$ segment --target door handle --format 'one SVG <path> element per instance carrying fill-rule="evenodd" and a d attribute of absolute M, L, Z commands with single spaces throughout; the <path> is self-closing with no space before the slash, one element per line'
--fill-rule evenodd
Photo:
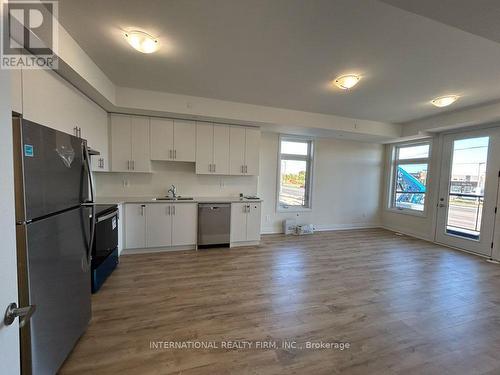
<path fill-rule="evenodd" d="M 446 204 L 441 203 L 440 202 L 439 207 L 442 208 L 446 207 Z"/>
<path fill-rule="evenodd" d="M 30 305 L 22 308 L 18 308 L 16 303 L 11 303 L 7 308 L 4 318 L 4 324 L 8 326 L 12 324 L 17 316 L 20 318 L 19 325 L 20 328 L 24 327 L 25 325 L 30 319 L 36 309 L 36 305 Z"/>

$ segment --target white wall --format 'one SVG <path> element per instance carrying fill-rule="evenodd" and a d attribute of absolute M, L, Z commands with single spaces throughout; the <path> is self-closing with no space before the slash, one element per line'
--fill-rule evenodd
<path fill-rule="evenodd" d="M 170 184 L 175 184 L 179 195 L 202 197 L 207 196 L 236 196 L 240 193 L 247 195 L 256 194 L 258 177 L 252 176 L 225 176 L 195 175 L 195 163 L 156 161 L 152 163 L 153 173 L 95 173 L 96 193 L 98 197 L 149 196 L 159 196 L 166 195 Z"/>
<path fill-rule="evenodd" d="M 264 201 L 262 209 L 262 233 L 276 233 L 282 231 L 282 221 L 286 218 L 296 218 L 298 223 L 312 223 L 319 229 L 338 229 L 358 227 L 376 226 L 380 225 L 379 208 L 381 184 L 383 168 L 383 146 L 374 144 L 334 139 L 317 139 L 315 143 L 315 159 L 313 177 L 312 210 L 308 212 L 296 213 L 276 213 L 278 150 L 279 134 L 263 132 L 261 142 L 261 160 L 259 184 L 259 195 Z"/>
<path fill-rule="evenodd" d="M 17 268 L 15 234 L 14 195 L 13 163 L 12 128 L 10 79 L 11 71 L 0 69 L 0 169 L 1 173 L 0 182 L 0 237 L 2 241 L 0 255 L 0 315 L 0 361 L 2 368 L 2 373 L 9 374 L 16 374 L 20 372 L 18 320 L 10 326 L 4 326 L 3 321 L 3 315 L 9 303 L 18 301 L 17 282 Z M 1 0 L 0 6 L 3 6 Z"/>

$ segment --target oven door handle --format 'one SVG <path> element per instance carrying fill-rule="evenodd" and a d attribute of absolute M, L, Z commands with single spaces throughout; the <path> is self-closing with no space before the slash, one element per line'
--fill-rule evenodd
<path fill-rule="evenodd" d="M 103 221 L 107 220 L 115 216 L 118 217 L 118 211 L 114 211 L 108 214 L 103 216 L 99 216 L 97 219 L 97 223 L 99 223 Z"/>

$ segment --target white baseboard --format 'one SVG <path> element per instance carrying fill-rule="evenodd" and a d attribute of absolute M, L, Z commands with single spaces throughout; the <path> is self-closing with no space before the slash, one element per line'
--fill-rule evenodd
<path fill-rule="evenodd" d="M 331 226 L 323 225 L 315 225 L 313 229 L 317 232 L 326 231 L 339 231 L 344 230 L 365 229 L 369 229 L 380 228 L 382 224 L 376 223 L 365 223 L 361 224 L 340 224 Z"/>
<path fill-rule="evenodd" d="M 401 230 L 398 228 L 393 227 L 385 225 L 381 225 L 380 227 L 387 230 L 398 233 L 408 236 L 423 240 L 429 242 L 431 242 L 436 243 L 433 239 L 426 236 L 422 236 L 421 234 L 416 233 L 406 230 Z"/>
<path fill-rule="evenodd" d="M 365 223 L 361 224 L 341 224 L 329 226 L 330 225 L 314 225 L 314 232 L 329 231 L 349 230 L 360 229 L 367 229 L 380 228 L 383 226 L 379 223 Z M 265 228 L 261 230 L 261 235 L 278 234 L 283 234 L 283 230 L 276 230 L 272 228 Z"/>

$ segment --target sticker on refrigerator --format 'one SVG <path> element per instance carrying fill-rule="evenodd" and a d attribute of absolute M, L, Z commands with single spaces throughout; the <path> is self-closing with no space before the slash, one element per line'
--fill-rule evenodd
<path fill-rule="evenodd" d="M 34 157 L 34 149 L 33 145 L 25 144 L 24 147 L 24 153 L 25 157 Z"/>
<path fill-rule="evenodd" d="M 112 220 L 112 230 L 113 230 L 115 229 L 117 225 L 116 221 L 116 217 L 115 216 Z"/>

